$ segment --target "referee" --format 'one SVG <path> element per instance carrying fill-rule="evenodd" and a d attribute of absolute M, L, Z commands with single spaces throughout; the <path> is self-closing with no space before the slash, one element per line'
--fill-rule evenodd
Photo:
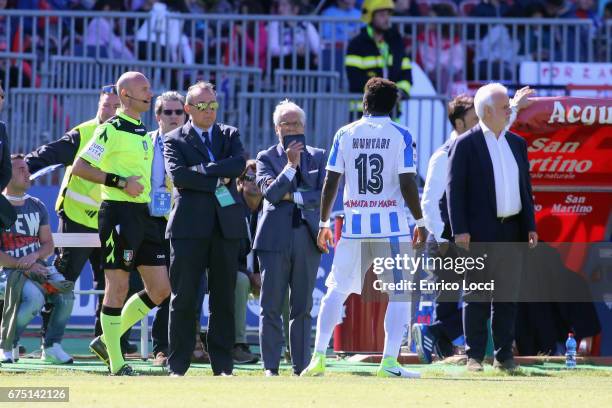
<path fill-rule="evenodd" d="M 115 85 L 107 85 L 101 88 L 96 117 L 82 123 L 65 134 L 61 138 L 50 143 L 39 147 L 25 157 L 30 173 L 34 173 L 48 166 L 59 164 L 67 166 L 55 206 L 59 219 L 58 233 L 98 233 L 98 213 L 101 202 L 101 185 L 77 177 L 73 177 L 72 166 L 78 155 L 92 138 L 96 127 L 113 117 L 120 104 Z M 55 263 L 56 268 L 67 280 L 75 282 L 80 275 L 85 264 L 89 259 L 93 272 L 95 289 L 103 289 L 105 284 L 103 272 L 100 265 L 101 253 L 99 248 L 83 247 L 65 247 L 56 249 L 58 253 Z M 99 320 L 102 302 L 101 297 L 96 310 L 95 335 L 101 334 L 101 326 Z M 43 333 L 46 330 L 50 314 L 46 306 L 41 313 L 43 317 Z M 128 339 L 124 335 L 126 345 Z"/>
<path fill-rule="evenodd" d="M 148 79 L 140 72 L 125 72 L 117 81 L 117 89 L 122 106 L 116 116 L 97 128 L 92 139 L 80 155 L 74 166 L 73 173 L 85 179 L 102 184 L 102 202 L 99 214 L 99 234 L 102 247 L 102 262 L 107 283 L 104 296 L 101 317 L 103 335 L 94 339 L 90 345 L 90 350 L 109 366 L 111 375 L 136 375 L 131 367 L 125 363 L 121 352 L 119 339 L 124 332 L 167 298 L 171 291 L 166 266 L 165 251 L 156 226 L 149 217 L 148 204 L 150 200 L 153 146 L 140 119 L 141 114 L 149 110 L 152 96 Z M 135 267 L 141 275 L 146 289 L 132 296 L 124 303 L 128 291 L 129 273 Z"/>

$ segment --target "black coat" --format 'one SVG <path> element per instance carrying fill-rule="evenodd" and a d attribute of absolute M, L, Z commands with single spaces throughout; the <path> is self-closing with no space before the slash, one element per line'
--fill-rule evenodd
<path fill-rule="evenodd" d="M 2 160 L 0 164 L 0 191 L 4 190 L 10 181 L 12 174 L 12 165 L 10 156 L 11 154 L 5 122 L 0 122 L 0 160 Z"/>
<path fill-rule="evenodd" d="M 494 172 L 484 135 L 479 125 L 466 133 L 458 137 L 452 144 L 449 155 L 448 184 L 446 194 L 450 220 L 453 236 L 464 233 L 469 233 L 473 242 L 497 242 L 496 226 L 497 212 Z M 508 131 L 505 135 L 518 167 L 519 173 L 519 187 L 522 209 L 520 214 L 521 236 L 521 241 L 528 241 L 528 232 L 535 231 L 534 207 L 527 154 L 527 146 L 524 139 Z"/>
<path fill-rule="evenodd" d="M 166 238 L 210 238 L 217 218 L 223 237 L 229 239 L 239 239 L 247 237 L 243 208 L 239 203 L 239 197 L 234 179 L 241 174 L 245 167 L 244 151 L 237 128 L 221 124 L 214 124 L 212 131 L 212 152 L 216 161 L 211 161 L 206 147 L 189 121 L 183 126 L 167 134 L 164 143 L 164 154 L 166 170 L 174 185 L 173 194 L 174 199 L 166 231 Z M 216 199 L 215 192 L 219 178 L 229 178 L 233 181 L 227 186 L 234 199 L 235 204 L 222 208 Z M 200 173 L 189 168 L 200 164 L 204 165 L 204 172 Z"/>

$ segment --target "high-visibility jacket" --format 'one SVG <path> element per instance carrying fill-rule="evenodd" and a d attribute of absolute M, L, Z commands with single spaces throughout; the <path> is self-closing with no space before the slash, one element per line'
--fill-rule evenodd
<path fill-rule="evenodd" d="M 372 26 L 366 26 L 349 42 L 345 62 L 345 66 L 349 83 L 349 89 L 351 93 L 363 93 L 366 82 L 373 77 L 382 77 L 393 81 L 405 94 L 409 95 L 412 83 L 411 59 L 405 55 L 403 41 L 398 31 L 394 27 L 384 33 L 384 42 L 378 45 L 374 39 Z"/>
<path fill-rule="evenodd" d="M 58 213 L 63 212 L 70 220 L 90 228 L 98 229 L 98 213 L 101 202 L 101 185 L 86 180 L 72 174 L 72 166 L 78 155 L 91 139 L 96 128 L 99 124 L 96 118 L 80 124 L 68 132 L 60 139 L 40 147 L 35 151 L 27 155 L 26 160 L 31 173 L 54 164 L 64 164 L 66 168 L 64 176 L 56 202 L 55 208 Z"/>

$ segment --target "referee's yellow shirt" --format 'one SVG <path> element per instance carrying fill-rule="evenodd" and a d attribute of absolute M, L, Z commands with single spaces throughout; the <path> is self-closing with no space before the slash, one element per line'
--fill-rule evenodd
<path fill-rule="evenodd" d="M 144 186 L 143 192 L 138 197 L 132 197 L 122 190 L 114 187 L 102 186 L 101 193 L 102 200 L 142 203 L 148 203 L 150 199 L 153 146 L 144 126 L 141 121 L 134 119 L 119 111 L 117 115 L 97 127 L 91 140 L 79 156 L 94 166 L 107 173 L 112 173 L 122 177 L 141 176 L 138 182 Z"/>

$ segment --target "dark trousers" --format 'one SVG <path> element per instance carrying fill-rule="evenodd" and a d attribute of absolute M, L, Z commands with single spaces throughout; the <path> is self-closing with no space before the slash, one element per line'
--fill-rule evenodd
<path fill-rule="evenodd" d="M 260 297 L 260 346 L 265 369 L 278 369 L 284 340 L 281 316 L 287 292 L 289 288 L 289 340 L 293 371 L 298 374 L 308 365 L 311 357 L 311 320 L 312 294 L 320 261 L 321 255 L 314 242 L 306 225 L 302 225 L 292 230 L 292 236 L 283 238 L 290 241 L 290 245 L 283 251 L 257 251 L 262 277 L 262 285 Z"/>
<path fill-rule="evenodd" d="M 482 361 L 485 355 L 488 336 L 486 322 L 491 316 L 495 360 L 503 362 L 513 357 L 512 346 L 515 336 L 515 324 L 517 309 L 516 299 L 520 285 L 520 279 L 522 272 L 522 254 L 521 245 L 517 244 L 521 238 L 520 225 L 517 220 L 503 223 L 497 222 L 497 242 L 488 244 L 472 243 L 470 256 L 482 256 L 486 253 L 485 269 L 481 271 L 473 269 L 466 272 L 465 281 L 467 285 L 473 282 L 487 282 L 491 280 L 495 281 L 495 291 L 465 291 L 463 317 L 467 357 Z"/>
<path fill-rule="evenodd" d="M 429 329 L 437 339 L 441 350 L 445 356 L 449 356 L 453 354 L 452 341 L 463 334 L 463 330 L 462 313 L 459 307 L 459 302 L 461 295 L 461 290 L 443 290 L 436 293 L 435 306 L 435 315 L 436 319 L 429 327 Z M 438 245 L 431 234 L 426 245 L 427 254 L 431 257 L 440 257 L 444 258 L 458 256 L 452 242 L 443 256 L 438 249 Z M 455 271 L 443 269 L 433 271 L 438 281 L 443 280 L 446 282 L 461 282 L 464 276 L 455 272 Z"/>
<path fill-rule="evenodd" d="M 162 352 L 167 356 L 168 352 L 168 326 L 169 312 L 170 296 L 159 305 L 154 317 L 151 331 L 153 348 L 152 350 L 154 357 L 157 353 Z"/>
<path fill-rule="evenodd" d="M 170 279 L 172 291 L 170 302 L 169 333 L 169 351 L 168 366 L 171 373 L 184 374 L 190 366 L 190 360 L 195 344 L 195 323 L 197 316 L 197 308 L 202 306 L 197 304 L 202 276 L 208 266 L 209 307 L 210 311 L 207 341 L 207 347 L 214 375 L 233 373 L 233 361 L 231 353 L 235 340 L 234 317 L 234 294 L 238 261 L 239 239 L 224 239 L 217 224 L 210 238 L 178 239 L 170 239 L 171 254 Z"/>
<path fill-rule="evenodd" d="M 168 353 L 168 325 L 169 311 L 170 297 L 168 297 L 159 305 L 155 314 L 151 330 L 154 357 L 157 353 L 162 352 L 167 355 Z M 170 259 L 170 245 L 168 240 L 164 238 L 167 221 L 162 217 L 155 217 L 156 223 L 159 229 L 160 236 L 164 246 L 167 263 L 166 266 L 169 271 Z"/>

